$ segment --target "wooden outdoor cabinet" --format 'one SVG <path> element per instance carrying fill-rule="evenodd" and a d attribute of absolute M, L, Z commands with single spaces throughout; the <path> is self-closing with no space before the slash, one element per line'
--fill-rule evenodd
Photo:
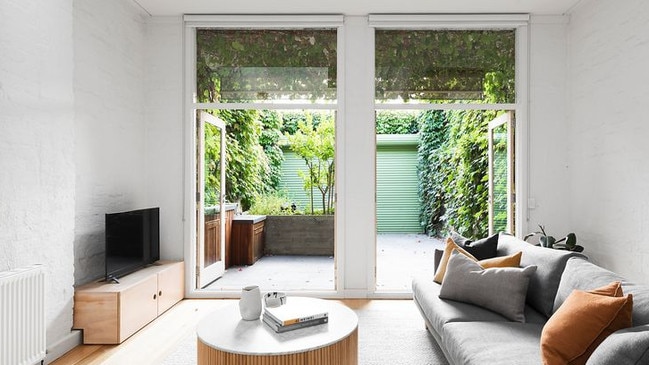
<path fill-rule="evenodd" d="M 79 287 L 75 290 L 73 328 L 83 330 L 83 338 L 84 344 L 119 344 L 178 302 L 184 298 L 184 262 L 160 261 L 155 264 L 119 279 L 119 283 L 110 283 L 102 281 L 93 282 Z"/>
<path fill-rule="evenodd" d="M 251 265 L 264 255 L 264 229 L 266 216 L 260 215 L 241 215 L 233 217 L 232 226 L 232 231 L 230 253 L 232 265 Z"/>

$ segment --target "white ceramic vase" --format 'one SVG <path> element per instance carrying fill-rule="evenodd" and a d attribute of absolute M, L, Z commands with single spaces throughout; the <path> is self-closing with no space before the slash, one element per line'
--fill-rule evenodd
<path fill-rule="evenodd" d="M 262 310 L 262 303 L 260 290 L 258 286 L 254 285 L 252 286 L 248 286 L 243 288 L 241 293 L 241 297 L 239 301 L 239 307 L 241 316 L 243 320 L 256 320 L 260 318 Z"/>

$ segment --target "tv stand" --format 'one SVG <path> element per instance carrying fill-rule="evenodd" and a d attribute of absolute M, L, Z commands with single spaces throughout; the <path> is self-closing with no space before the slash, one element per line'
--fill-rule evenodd
<path fill-rule="evenodd" d="M 119 284 L 120 283 L 116 276 L 111 275 L 104 281 L 107 282 L 117 284 Z"/>
<path fill-rule="evenodd" d="M 120 278 L 119 282 L 107 281 L 103 280 L 90 283 L 76 288 L 74 298 L 74 307 L 73 328 L 83 330 L 83 344 L 119 344 L 170 308 L 184 297 L 184 262 L 159 261 L 157 265 L 152 265 Z"/>

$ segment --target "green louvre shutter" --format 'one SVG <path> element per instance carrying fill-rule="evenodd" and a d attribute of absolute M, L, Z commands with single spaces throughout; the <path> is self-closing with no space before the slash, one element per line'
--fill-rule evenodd
<path fill-rule="evenodd" d="M 298 174 L 298 170 L 307 171 L 306 165 L 303 159 L 296 154 L 287 147 L 283 147 L 284 160 L 282 164 L 282 172 L 280 186 L 280 190 L 284 192 L 297 206 L 301 210 L 306 210 L 310 205 L 310 199 L 305 190 L 303 181 Z M 314 195 L 314 205 L 316 210 L 322 210 L 322 196 L 319 190 L 316 188 L 313 193 Z"/>
<path fill-rule="evenodd" d="M 420 206 L 418 191 L 417 158 L 418 135 L 377 135 L 376 183 L 377 215 L 377 233 L 419 233 L 423 231 L 419 222 Z"/>

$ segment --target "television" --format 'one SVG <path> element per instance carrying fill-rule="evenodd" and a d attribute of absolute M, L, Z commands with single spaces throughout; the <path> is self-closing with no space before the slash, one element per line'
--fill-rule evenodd
<path fill-rule="evenodd" d="M 118 278 L 138 270 L 159 260 L 159 207 L 105 214 L 105 280 L 118 282 Z"/>

